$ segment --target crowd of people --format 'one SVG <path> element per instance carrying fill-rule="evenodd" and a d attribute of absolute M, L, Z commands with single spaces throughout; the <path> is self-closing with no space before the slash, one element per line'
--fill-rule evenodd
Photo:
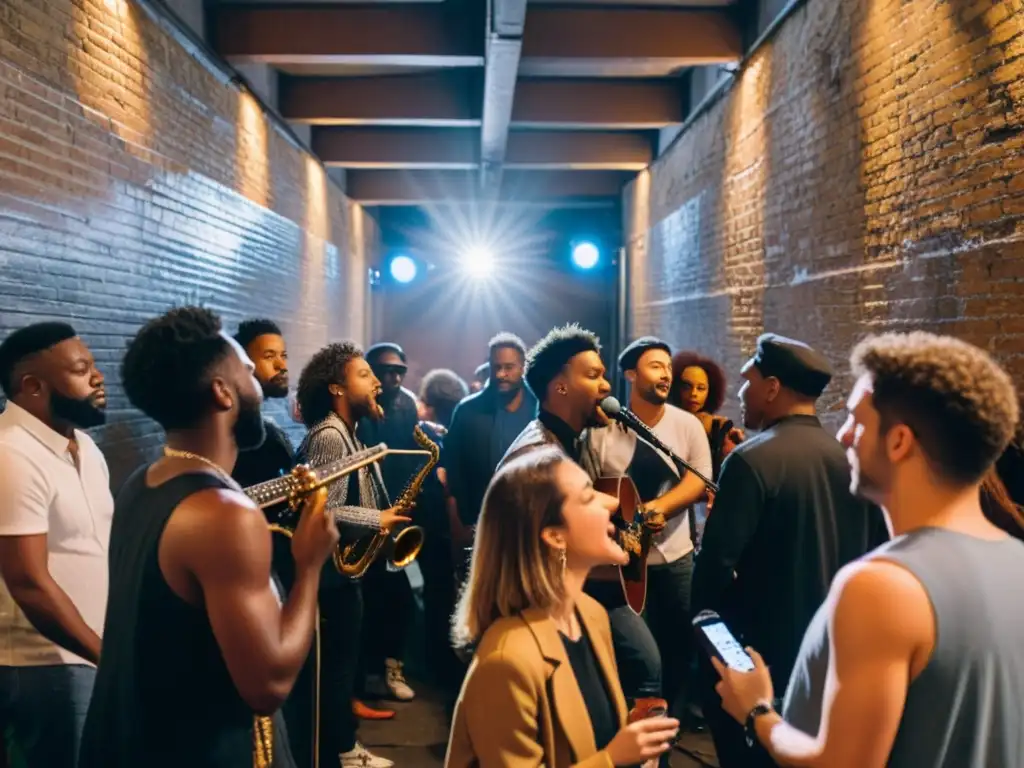
<path fill-rule="evenodd" d="M 1024 621 L 1015 610 L 1024 595 L 1020 409 L 1014 384 L 986 352 L 956 339 L 919 332 L 868 337 L 851 352 L 845 423 L 836 436 L 821 426 L 816 402 L 835 377 L 832 362 L 800 340 L 765 333 L 741 371 L 725 372 L 710 358 L 649 336 L 632 340 L 614 361 L 629 387 L 628 410 L 642 431 L 601 408 L 612 391 L 599 338 L 574 324 L 554 329 L 530 348 L 512 333 L 494 336 L 471 385 L 446 368 L 424 375 L 417 395 L 404 387 L 408 360 L 398 344 L 330 343 L 311 357 L 292 387 L 285 335 L 270 319 L 247 320 L 230 335 L 210 310 L 183 306 L 146 322 L 128 346 L 118 377 L 128 402 L 164 430 L 162 454 L 134 471 L 113 498 L 105 458 L 86 430 L 105 423 L 106 385 L 87 344 L 68 323 L 39 323 L 13 332 L 0 345 L 0 383 L 7 401 L 0 423 L 0 709 L 10 759 L 18 768 L 208 766 L 387 768 L 393 763 L 359 741 L 360 720 L 394 718 L 388 702 L 417 696 L 405 673 L 417 603 L 407 570 L 380 556 L 356 576 L 337 567 L 340 547 L 415 522 L 426 534 L 416 561 L 422 575 L 423 635 L 433 684 L 444 693 L 451 718 L 448 766 L 666 766 L 681 731 L 709 728 L 721 766 L 1024 766 Z M 267 529 L 287 507 L 258 507 L 251 490 L 303 466 L 322 467 L 382 443 L 399 451 L 302 496 L 296 523 Z M 697 643 L 692 618 L 712 611 L 747 648 L 752 670 L 738 669 Z M 640 503 L 641 556 L 625 547 L 623 477 Z M 440 450 L 440 460 L 408 499 L 424 436 Z M 265 404 L 293 392 L 296 426 L 272 419 Z M 738 423 L 719 414 L 733 377 L 740 379 Z"/>

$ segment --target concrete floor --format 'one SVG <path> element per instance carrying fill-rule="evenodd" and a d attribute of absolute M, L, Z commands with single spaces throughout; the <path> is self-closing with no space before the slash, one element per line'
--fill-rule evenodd
<path fill-rule="evenodd" d="M 360 728 L 360 739 L 373 752 L 393 760 L 397 768 L 442 768 L 448 736 L 448 724 L 443 706 L 427 687 L 412 683 L 419 695 L 414 701 L 407 703 L 387 703 L 397 711 L 396 718 L 389 721 L 362 721 Z M 709 734 L 686 734 L 674 753 L 671 762 L 672 768 L 695 768 L 707 766 L 718 768 Z"/>

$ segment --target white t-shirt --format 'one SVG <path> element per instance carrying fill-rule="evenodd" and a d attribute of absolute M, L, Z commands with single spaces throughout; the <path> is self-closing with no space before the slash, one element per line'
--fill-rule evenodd
<path fill-rule="evenodd" d="M 679 483 L 680 475 L 671 459 L 637 436 L 633 431 L 616 423 L 609 427 L 589 430 L 590 447 L 603 476 L 631 476 L 643 499 L 648 502 L 663 494 Z M 709 441 L 704 427 L 696 416 L 673 406 L 666 404 L 663 416 L 650 430 L 680 457 L 689 463 L 704 476 L 710 478 L 712 467 Z M 665 529 L 656 536 L 648 558 L 648 564 L 671 563 L 693 550 L 689 527 L 689 517 L 694 511 L 690 508 L 668 520 Z"/>
<path fill-rule="evenodd" d="M 48 572 L 77 608 L 83 619 L 99 635 L 102 631 L 108 592 L 108 549 L 113 506 L 107 465 L 98 447 L 86 433 L 76 430 L 80 467 L 76 467 L 67 439 L 12 402 L 8 402 L 0 418 L 0 536 L 47 534 Z M 85 660 L 45 638 L 32 626 L 0 577 L 0 666 L 33 666 L 63 664 L 89 664 Z"/>

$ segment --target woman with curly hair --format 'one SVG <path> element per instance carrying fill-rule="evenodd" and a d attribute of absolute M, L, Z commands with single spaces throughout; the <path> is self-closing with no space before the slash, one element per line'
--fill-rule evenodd
<path fill-rule="evenodd" d="M 717 480 L 722 463 L 727 455 L 744 439 L 743 433 L 730 419 L 716 414 L 724 401 L 726 382 L 724 372 L 717 363 L 692 351 L 681 351 L 673 357 L 673 381 L 669 397 L 670 403 L 697 416 L 703 424 L 711 446 L 713 479 Z"/>

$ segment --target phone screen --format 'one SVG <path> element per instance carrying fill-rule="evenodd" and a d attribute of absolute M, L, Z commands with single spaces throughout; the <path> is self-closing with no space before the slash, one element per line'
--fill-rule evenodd
<path fill-rule="evenodd" d="M 728 666 L 739 671 L 751 671 L 755 668 L 752 660 L 722 620 L 700 625 L 700 629 L 715 648 Z"/>

